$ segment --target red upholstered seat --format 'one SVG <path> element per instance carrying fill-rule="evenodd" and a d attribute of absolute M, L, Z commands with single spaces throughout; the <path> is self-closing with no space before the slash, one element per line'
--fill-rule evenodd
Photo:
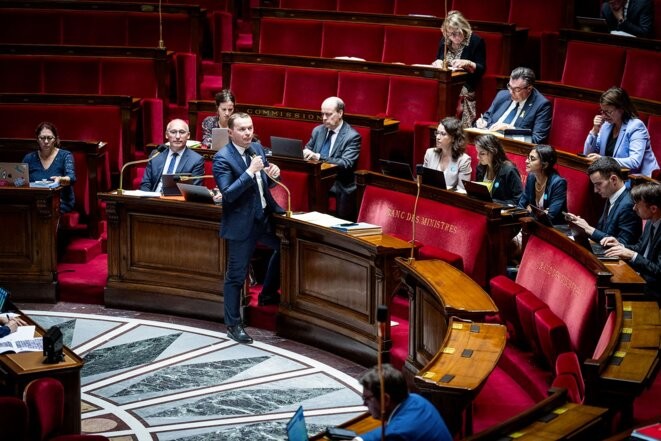
<path fill-rule="evenodd" d="M 394 10 L 394 0 L 337 0 L 337 11 L 362 12 L 380 14 L 392 14 Z"/>
<path fill-rule="evenodd" d="M 497 305 L 501 322 L 507 325 L 510 337 L 522 342 L 524 338 L 521 324 L 519 318 L 516 300 L 517 295 L 529 292 L 528 290 L 505 276 L 500 275 L 490 279 L 490 295 L 496 305 Z"/>
<path fill-rule="evenodd" d="M 537 339 L 535 315 L 538 311 L 549 308 L 546 304 L 536 296 L 527 290 L 518 294 L 515 299 L 519 321 L 521 325 L 522 339 L 533 351 L 537 355 L 542 355 L 540 346 Z"/>
<path fill-rule="evenodd" d="M 278 18 L 262 18 L 259 42 L 259 53 L 291 55 L 312 56 L 318 57 L 321 53 L 321 41 L 323 33 L 322 21 L 310 20 L 280 19 Z"/>
<path fill-rule="evenodd" d="M 280 0 L 280 8 L 291 9 L 319 10 L 335 11 L 337 8 L 337 0 Z"/>
<path fill-rule="evenodd" d="M 385 28 L 385 35 L 383 43 L 383 56 L 382 61 L 385 63 L 428 64 L 432 63 L 436 58 L 436 54 L 441 33 L 440 29 L 432 28 L 401 26 L 392 25 Z"/>
<path fill-rule="evenodd" d="M 44 74 L 44 93 L 77 94 L 96 94 L 100 93 L 99 86 L 99 81 L 100 67 L 98 59 L 94 58 L 78 57 L 50 57 L 45 59 L 43 63 Z"/>
<path fill-rule="evenodd" d="M 193 22 L 188 15 L 175 13 L 162 13 L 162 21 L 163 39 L 167 49 L 173 51 L 178 52 L 199 53 L 199 41 L 194 40 L 194 34 L 192 28 Z M 159 40 L 159 30 L 160 26 L 158 14 L 147 14 L 140 12 L 126 14 L 127 20 L 127 42 L 129 46 L 148 47 L 157 47 Z"/>
<path fill-rule="evenodd" d="M 651 146 L 656 158 L 661 159 L 661 116 L 657 115 L 650 115 L 647 122 L 647 126 L 651 141 Z"/>
<path fill-rule="evenodd" d="M 387 104 L 389 85 L 390 81 L 388 76 L 384 75 L 363 73 L 359 72 L 340 71 L 338 75 L 338 87 L 337 94 L 345 100 L 346 112 L 354 114 L 377 115 L 385 115 L 387 108 Z"/>
<path fill-rule="evenodd" d="M 486 49 L 486 64 L 487 64 L 485 73 L 488 75 L 508 75 L 509 66 L 505 65 L 505 61 L 503 59 L 503 35 L 500 33 L 479 31 L 479 35 L 483 38 Z"/>
<path fill-rule="evenodd" d="M 371 132 L 369 128 L 365 127 L 355 126 L 354 124 L 353 128 L 361 135 L 361 148 L 360 153 L 356 167 L 356 170 L 372 170 L 372 166 L 374 158 L 372 157 L 371 146 L 372 139 L 371 138 Z"/>
<path fill-rule="evenodd" d="M 28 410 L 24 401 L 19 398 L 11 396 L 0 396 L 0 425 L 3 439 L 20 441 L 25 440 L 28 432 Z"/>
<path fill-rule="evenodd" d="M 74 11 L 70 10 L 60 16 L 63 24 L 62 31 L 62 44 L 69 45 L 74 45 L 83 44 L 95 46 L 127 46 L 126 19 L 127 18 L 113 12 L 93 11 Z"/>
<path fill-rule="evenodd" d="M 158 83 L 153 80 L 156 78 L 155 66 L 152 60 L 146 59 L 117 58 L 115 59 L 102 59 L 101 66 L 100 94 L 109 95 L 127 95 L 138 98 L 166 98 L 168 97 L 159 96 Z M 127 81 L 127 72 L 131 73 L 131 81 Z"/>
<path fill-rule="evenodd" d="M 0 16 L 0 41 L 9 44 L 59 44 L 61 40 L 62 26 L 61 20 L 55 19 L 50 11 L 31 8 L 20 8 L 16 9 L 4 8 Z M 35 32 L 36 28 L 40 32 Z"/>
<path fill-rule="evenodd" d="M 356 57 L 369 61 L 381 61 L 383 53 L 384 37 L 384 27 L 379 24 L 353 23 L 338 21 L 325 21 L 323 27 L 323 35 L 321 49 L 321 56 L 327 58 L 331 58 L 347 56 Z"/>
<path fill-rule="evenodd" d="M 578 395 L 576 400 L 572 402 L 582 403 L 585 395 L 585 386 L 580 363 L 577 356 L 574 352 L 566 352 L 558 355 L 555 366 L 556 375 L 569 375 L 573 377 L 576 384 Z"/>
<path fill-rule="evenodd" d="M 592 359 L 599 359 L 604 355 L 608 345 L 611 338 L 615 332 L 619 332 L 619 329 L 616 329 L 616 313 L 613 311 L 609 313 L 609 314 L 598 341 L 593 354 L 592 355 Z"/>
<path fill-rule="evenodd" d="M 469 156 L 471 159 L 471 166 L 472 170 L 471 175 L 471 180 L 475 180 L 476 176 L 477 168 L 478 163 L 479 165 L 479 161 L 477 157 L 477 150 L 474 144 L 467 144 L 466 147 L 466 152 Z"/>
<path fill-rule="evenodd" d="M 661 90 L 657 85 L 661 76 L 661 53 L 657 51 L 634 49 L 629 48 L 627 51 L 621 83 L 621 87 L 625 89 L 630 96 L 648 99 L 657 101 L 661 101 Z M 657 11 L 656 16 L 661 14 Z"/>
<path fill-rule="evenodd" d="M 553 104 L 553 109 L 551 130 L 549 136 L 549 144 L 560 150 L 575 153 L 582 152 L 585 140 L 589 131 L 591 130 L 594 116 L 598 114 L 600 110 L 599 104 L 591 102 L 581 101 L 564 98 L 555 98 Z"/>
<path fill-rule="evenodd" d="M 461 11 L 464 16 L 470 21 L 474 21 L 507 22 L 509 11 L 510 0 L 491 0 L 487 2 L 477 2 L 473 0 L 453 0 L 452 3 L 451 9 Z"/>
<path fill-rule="evenodd" d="M 554 366 L 558 355 L 564 352 L 568 352 L 572 350 L 569 333 L 568 326 L 563 320 L 547 308 L 542 308 L 535 313 L 535 318 L 536 332 L 542 354 L 549 366 Z"/>
<path fill-rule="evenodd" d="M 436 80 L 406 77 L 392 76 L 390 80 L 390 89 L 386 114 L 400 121 L 400 131 L 412 131 L 415 121 L 439 121 L 438 108 L 438 88 Z"/>
<path fill-rule="evenodd" d="M 253 104 L 274 105 L 279 105 L 282 103 L 284 88 L 285 67 L 280 66 L 247 64 L 233 63 L 231 69 L 231 73 L 230 88 L 236 96 L 241 97 L 241 102 Z M 258 83 L 261 87 L 255 87 Z"/>
<path fill-rule="evenodd" d="M 580 404 L 584 401 L 579 391 L 580 389 L 576 379 L 573 375 L 567 374 L 560 374 L 555 377 L 551 386 L 554 388 L 563 388 L 567 390 L 567 396 L 570 402 Z"/>
<path fill-rule="evenodd" d="M 563 84 L 600 90 L 605 90 L 614 85 L 620 84 L 624 67 L 625 51 L 623 47 L 574 41 L 570 40 L 567 45 L 567 51 L 561 80 Z"/>
<path fill-rule="evenodd" d="M 308 109 L 319 109 L 324 99 L 330 96 L 335 96 L 337 92 L 338 75 L 337 71 L 311 68 L 301 68 L 291 67 L 286 70 L 284 83 L 283 106 L 290 107 Z"/>
<path fill-rule="evenodd" d="M 12 65 L 11 69 L 4 68 L 0 69 L 0 93 L 39 93 L 43 92 L 41 77 L 41 59 L 38 57 L 31 57 L 27 59 L 19 58 L 9 55 L 0 55 L 0 66 L 7 66 Z"/>
<path fill-rule="evenodd" d="M 291 195 L 291 211 L 302 211 L 306 212 L 310 210 L 308 190 L 309 192 L 308 176 L 306 173 L 286 170 L 283 170 L 281 174 L 281 182 L 289 188 Z M 275 199 L 282 208 L 286 210 L 288 206 L 287 201 L 287 192 L 280 186 L 276 185 L 270 189 Z"/>
<path fill-rule="evenodd" d="M 444 17 L 445 14 L 444 9 L 444 3 L 437 0 L 395 0 L 394 13 L 398 15 L 420 14 L 425 15 L 432 15 L 438 17 Z"/>

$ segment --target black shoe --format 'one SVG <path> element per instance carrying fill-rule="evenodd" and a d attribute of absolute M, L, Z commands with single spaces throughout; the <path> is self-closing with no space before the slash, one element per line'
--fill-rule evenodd
<path fill-rule="evenodd" d="M 260 294 L 258 297 L 258 305 L 260 306 L 273 305 L 278 305 L 280 302 L 280 295 L 276 293 L 277 294 Z"/>
<path fill-rule="evenodd" d="M 253 339 L 247 334 L 242 324 L 240 324 L 233 326 L 227 326 L 227 336 L 232 339 L 239 343 L 246 344 L 252 343 Z"/>

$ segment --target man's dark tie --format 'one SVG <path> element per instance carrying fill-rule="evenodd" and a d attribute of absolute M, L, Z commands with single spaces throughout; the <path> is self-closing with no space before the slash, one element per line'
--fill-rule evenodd
<path fill-rule="evenodd" d="M 331 143 L 331 138 L 333 134 L 333 130 L 328 130 L 326 138 L 321 149 L 320 154 L 322 158 L 327 157 L 329 156 Z"/>
<path fill-rule="evenodd" d="M 651 254 L 653 249 L 654 238 L 655 232 L 655 227 L 653 224 L 650 229 L 650 234 L 647 243 L 644 256 L 648 259 Z"/>
<path fill-rule="evenodd" d="M 256 187 L 254 203 L 255 207 L 255 218 L 261 220 L 264 216 L 264 211 L 262 206 L 261 197 L 259 189 L 258 179 L 262 179 L 258 172 L 253 176 L 254 186 Z M 244 157 L 247 165 L 249 167 L 251 163 L 252 158 L 251 158 L 246 150 L 244 153 Z"/>
<path fill-rule="evenodd" d="M 177 158 L 179 154 L 177 152 L 173 152 L 171 156 L 170 161 L 167 172 L 167 174 L 173 174 L 175 169 L 176 159 Z"/>
<path fill-rule="evenodd" d="M 608 224 L 608 220 L 609 212 L 611 206 L 610 201 L 610 199 L 606 199 L 606 201 L 603 213 L 599 222 L 598 229 L 604 231 L 606 230 Z"/>
<path fill-rule="evenodd" d="M 507 116 L 503 121 L 504 124 L 511 124 L 514 119 L 516 115 L 519 105 L 518 101 L 515 106 L 510 112 Z"/>

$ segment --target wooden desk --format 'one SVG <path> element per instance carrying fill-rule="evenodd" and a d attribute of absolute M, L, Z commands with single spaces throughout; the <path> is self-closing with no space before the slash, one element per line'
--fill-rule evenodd
<path fill-rule="evenodd" d="M 142 198 L 112 193 L 102 193 L 98 197 L 107 203 L 106 208 L 108 219 L 108 280 L 105 292 L 105 306 L 180 314 L 218 321 L 223 315 L 223 304 L 222 289 L 226 264 L 226 245 L 219 235 L 221 208 L 215 205 L 180 201 L 176 198 Z"/>
<path fill-rule="evenodd" d="M 6 354 L 0 355 L 0 383 L 7 393 L 22 399 L 24 390 L 28 383 L 38 378 L 49 377 L 55 378 L 63 384 L 65 393 L 64 420 L 64 433 L 76 434 L 81 432 L 81 389 L 80 372 L 84 363 L 72 350 L 65 346 L 63 351 L 65 360 L 56 364 L 42 364 L 45 358 L 42 352 L 27 352 L 15 354 Z M 43 335 L 44 330 L 37 325 L 28 317 L 23 315 L 22 317 L 28 324 L 36 326 L 37 335 Z"/>
<path fill-rule="evenodd" d="M 409 315 L 409 347 L 405 370 L 414 375 L 433 358 L 442 345 L 448 329 L 448 324 L 452 316 L 470 320 L 483 320 L 485 315 L 498 313 L 498 309 L 488 294 L 474 281 L 464 273 L 446 262 L 438 260 L 411 260 L 400 258 L 394 259 L 402 273 L 402 280 L 408 289 L 410 302 Z"/>
<path fill-rule="evenodd" d="M 56 232 L 59 219 L 60 189 L 26 188 L 14 188 L 0 187 L 0 208 L 2 223 L 0 230 L 0 285 L 10 290 L 15 301 L 36 301 L 53 303 L 57 301 L 57 243 Z"/>
<path fill-rule="evenodd" d="M 341 427 L 352 430 L 358 434 L 362 434 L 372 430 L 380 426 L 381 422 L 378 420 L 371 417 L 369 413 L 365 413 L 342 424 Z M 331 440 L 328 437 L 323 435 L 323 432 L 310 438 L 311 441 L 318 440 Z"/>
<path fill-rule="evenodd" d="M 451 433 L 457 433 L 461 425 L 463 412 L 468 408 L 465 420 L 465 433 L 472 434 L 472 414 L 470 405 L 485 383 L 488 377 L 495 367 L 505 347 L 507 336 L 507 331 L 505 325 L 478 323 L 467 321 L 462 321 L 453 317 L 449 323 L 447 332 L 441 348 L 430 362 L 416 374 L 415 383 L 422 393 L 430 399 L 441 412 Z"/>
<path fill-rule="evenodd" d="M 386 235 L 369 236 L 357 238 L 330 229 L 294 219 L 274 216 L 277 233 L 281 240 L 281 300 L 277 324 L 278 334 L 332 351 L 367 366 L 376 363 L 377 347 L 377 332 L 376 309 L 379 304 L 388 304 L 398 280 L 394 257 L 409 255 L 411 246 L 408 242 Z M 388 343 L 390 333 L 387 326 L 385 339 Z"/>
<path fill-rule="evenodd" d="M 623 293 L 643 293 L 645 288 L 646 281 L 629 265 L 625 261 L 620 260 L 616 262 L 603 261 L 605 267 L 612 273 L 611 282 L 613 287 L 618 289 Z"/>

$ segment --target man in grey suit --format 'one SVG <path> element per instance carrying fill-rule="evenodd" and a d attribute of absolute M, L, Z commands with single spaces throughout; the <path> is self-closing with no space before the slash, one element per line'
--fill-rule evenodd
<path fill-rule="evenodd" d="M 338 169 L 336 180 L 330 190 L 331 194 L 336 197 L 337 209 L 337 216 L 347 220 L 356 220 L 356 209 L 355 192 L 356 188 L 354 172 L 360 152 L 361 140 L 360 134 L 347 123 L 343 121 L 343 117 L 345 106 L 344 102 L 338 97 L 328 97 L 321 105 L 322 120 L 323 124 L 314 128 L 311 137 L 303 151 L 305 160 L 321 161 L 336 165 Z"/>
<path fill-rule="evenodd" d="M 566 218 L 580 228 L 596 242 L 601 242 L 605 237 L 610 236 L 616 238 L 618 242 L 628 244 L 637 242 L 641 232 L 641 220 L 632 209 L 634 204 L 629 191 L 624 183 L 620 166 L 616 160 L 610 157 L 600 157 L 588 167 L 587 172 L 594 187 L 594 191 L 607 201 L 603 213 L 595 227 L 590 226 L 584 218 L 568 213 Z"/>
<path fill-rule="evenodd" d="M 641 218 L 647 221 L 642 235 L 639 241 L 633 244 L 623 244 L 613 237 L 607 237 L 601 241 L 603 246 L 611 247 L 606 252 L 606 256 L 619 258 L 627 261 L 647 282 L 645 292 L 661 303 L 661 234 L 659 230 L 661 226 L 661 184 L 649 182 L 634 187 L 631 191 L 631 195 L 634 202 L 634 209 Z"/>
<path fill-rule="evenodd" d="M 546 142 L 551 128 L 551 104 L 543 95 L 534 88 L 535 75 L 531 68 L 523 67 L 517 67 L 511 73 L 507 88 L 509 90 L 501 90 L 497 94 L 488 110 L 476 122 L 476 127 L 493 131 L 502 131 L 508 129 L 530 129 L 532 133 L 532 143 L 537 144 Z"/>
<path fill-rule="evenodd" d="M 153 158 L 147 165 L 140 186 L 140 190 L 147 191 L 161 191 L 162 186 L 162 182 L 161 178 L 163 174 L 184 173 L 189 173 L 193 176 L 200 176 L 204 175 L 204 157 L 186 147 L 186 143 L 190 136 L 189 128 L 186 122 L 180 119 L 173 119 L 167 126 L 165 136 L 169 143 L 169 148 L 161 154 Z M 196 185 L 200 185 L 203 179 L 198 179 L 190 182 Z M 158 151 L 154 150 L 152 156 L 156 155 Z"/>

